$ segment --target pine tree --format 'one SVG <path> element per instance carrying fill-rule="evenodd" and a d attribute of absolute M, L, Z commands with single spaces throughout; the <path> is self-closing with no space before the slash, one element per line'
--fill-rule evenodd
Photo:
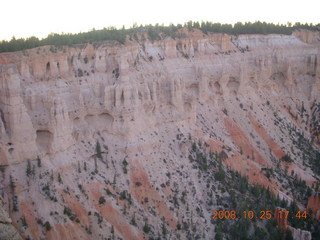
<path fill-rule="evenodd" d="M 87 165 L 85 161 L 84 164 L 84 171 L 87 171 Z"/>
<path fill-rule="evenodd" d="M 112 239 L 115 239 L 114 229 L 113 224 L 111 228 Z"/>
<path fill-rule="evenodd" d="M 137 224 L 136 223 L 135 216 L 135 212 L 130 222 L 130 224 L 136 226 Z"/>
<path fill-rule="evenodd" d="M 30 177 L 32 174 L 32 169 L 30 160 L 28 158 L 27 163 L 26 173 L 27 177 Z"/>
<path fill-rule="evenodd" d="M 165 219 L 166 218 L 162 217 L 162 227 L 161 225 L 162 229 L 162 234 L 164 237 L 167 233 L 167 231 Z"/>
<path fill-rule="evenodd" d="M 58 173 L 58 182 L 61 183 L 62 183 L 62 179 L 60 173 Z"/>
<path fill-rule="evenodd" d="M 34 176 L 35 174 L 35 165 L 32 165 L 32 170 L 31 175 Z"/>
<path fill-rule="evenodd" d="M 97 158 L 98 158 L 102 159 L 101 151 L 101 147 L 99 141 L 97 141 L 96 144 L 96 154 Z"/>
<path fill-rule="evenodd" d="M 37 156 L 37 165 L 39 168 L 43 165 L 41 165 L 41 160 L 39 156 Z"/>
<path fill-rule="evenodd" d="M 10 177 L 10 188 L 13 195 L 14 195 L 15 188 L 16 186 L 13 180 L 13 178 L 11 174 Z"/>
<path fill-rule="evenodd" d="M 96 158 L 94 159 L 95 169 L 95 173 L 98 173 L 97 162 Z"/>

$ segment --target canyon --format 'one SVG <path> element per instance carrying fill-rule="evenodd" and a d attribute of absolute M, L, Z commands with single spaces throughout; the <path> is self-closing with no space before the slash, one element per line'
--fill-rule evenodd
<path fill-rule="evenodd" d="M 306 198 L 298 194 L 291 182 L 300 181 L 313 192 L 319 191 L 320 175 L 320 31 L 296 30 L 290 35 L 271 34 L 267 35 L 231 35 L 216 33 L 205 34 L 199 30 L 180 29 L 182 37 L 174 39 L 167 37 L 153 42 L 144 31 L 134 39 L 127 37 L 125 44 L 109 41 L 67 46 L 45 46 L 12 53 L 0 53 L 0 195 L 3 201 L 0 207 L 0 238 L 6 239 L 4 233 L 25 239 L 155 239 L 214 239 L 216 233 L 215 224 L 211 222 L 212 211 L 229 207 L 221 203 L 221 198 L 229 199 L 231 195 L 218 181 L 204 181 L 221 170 L 233 171 L 246 178 L 249 184 L 258 184 L 288 203 L 295 201 L 301 210 L 307 209 Z M 208 156 L 215 155 L 215 167 L 194 166 L 197 155 Z M 6 216 L 3 227 L 1 215 Z"/>

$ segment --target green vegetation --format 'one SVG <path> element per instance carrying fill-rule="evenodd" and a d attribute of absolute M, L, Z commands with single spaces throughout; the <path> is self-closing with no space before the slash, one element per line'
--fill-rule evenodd
<path fill-rule="evenodd" d="M 76 215 L 75 215 L 69 207 L 64 207 L 64 215 L 67 215 L 71 221 L 80 222 Z"/>
<path fill-rule="evenodd" d="M 291 150 L 290 155 L 286 155 L 281 159 L 282 161 L 291 162 L 295 159 L 303 158 L 303 164 L 306 166 L 310 165 L 310 167 L 315 174 L 318 175 L 320 174 L 320 153 L 316 146 L 314 146 L 315 137 L 320 133 L 320 123 L 319 119 L 320 107 L 320 103 L 314 103 L 310 109 L 312 113 L 310 118 L 305 112 L 306 112 L 304 105 L 301 106 L 301 110 L 297 109 L 298 111 L 296 116 L 300 116 L 300 122 L 306 122 L 310 121 L 311 132 L 315 133 L 311 137 L 311 141 L 305 136 L 303 131 L 295 126 L 297 125 L 282 120 L 276 113 L 274 113 L 275 119 L 275 125 L 277 125 L 280 130 L 283 134 L 285 130 L 289 135 L 294 146 L 298 151 L 298 152 Z"/>
<path fill-rule="evenodd" d="M 14 181 L 12 175 L 10 175 L 10 187 L 12 194 L 14 194 L 15 188 L 16 186 Z"/>
<path fill-rule="evenodd" d="M 119 199 L 122 200 L 126 200 L 127 198 L 128 193 L 127 192 L 126 190 L 125 190 L 121 192 L 120 195 Z"/>
<path fill-rule="evenodd" d="M 125 158 L 122 163 L 123 167 L 123 170 L 124 174 L 127 174 L 128 170 L 127 169 L 128 163 Z"/>
<path fill-rule="evenodd" d="M 136 226 L 137 226 L 136 219 L 135 218 L 135 214 L 134 214 L 130 222 L 131 225 Z"/>
<path fill-rule="evenodd" d="M 151 230 L 151 229 L 149 225 L 148 225 L 146 221 L 145 224 L 143 228 L 143 230 L 147 235 Z"/>
<path fill-rule="evenodd" d="M 221 229 L 218 225 L 215 230 L 216 231 L 215 240 L 223 240 L 223 234 Z"/>
<path fill-rule="evenodd" d="M 24 216 L 22 217 L 21 218 L 21 222 L 23 227 L 27 228 L 28 226 L 28 225 Z"/>
<path fill-rule="evenodd" d="M 10 52 L 23 50 L 48 45 L 53 45 L 49 50 L 54 53 L 58 51 L 54 46 L 58 46 L 89 43 L 110 40 L 116 41 L 123 45 L 125 41 L 127 35 L 132 39 L 137 39 L 136 33 L 142 31 L 147 32 L 151 40 L 157 40 L 169 36 L 173 38 L 179 38 L 185 36 L 177 31 L 184 27 L 190 29 L 199 29 L 204 33 L 212 32 L 232 34 L 269 34 L 273 33 L 280 34 L 291 34 L 294 30 L 298 29 L 319 30 L 319 25 L 295 23 L 294 25 L 290 23 L 286 24 L 278 24 L 262 22 L 258 21 L 253 23 L 249 22 L 243 23 L 239 22 L 234 25 L 208 22 L 194 22 L 190 21 L 186 23 L 166 26 L 157 24 L 156 25 L 134 26 L 128 29 L 123 28 L 117 29 L 114 27 L 110 27 L 99 30 L 92 29 L 91 31 L 82 33 L 72 34 L 60 34 L 52 33 L 43 39 L 39 39 L 33 36 L 25 39 L 23 38 L 17 39 L 14 37 L 9 41 L 4 40 L 0 42 L 0 52 Z"/>
<path fill-rule="evenodd" d="M 36 161 L 37 159 L 37 166 L 40 168 L 42 166 L 40 157 L 38 155 Z"/>
<path fill-rule="evenodd" d="M 193 168 L 198 168 L 202 173 L 202 171 L 206 172 L 211 168 L 216 166 L 216 163 L 206 155 L 207 154 L 201 151 L 198 151 L 197 146 L 197 145 L 194 141 L 192 145 L 192 150 L 189 155 L 189 159 L 193 164 Z"/>
<path fill-rule="evenodd" d="M 35 165 L 33 165 L 30 159 L 27 160 L 26 173 L 27 177 L 35 176 Z M 41 166 L 41 159 L 40 161 L 40 168 Z M 39 167 L 39 162 L 37 162 L 37 163 Z M 36 160 L 38 161 L 38 157 Z"/>
<path fill-rule="evenodd" d="M 280 160 L 283 161 L 290 163 L 293 162 L 293 161 L 290 156 L 286 154 L 286 155 L 281 158 Z"/>
<path fill-rule="evenodd" d="M 115 238 L 115 234 L 113 233 L 115 233 L 113 225 L 112 224 L 111 231 L 111 236 L 112 240 L 116 239 Z"/>
<path fill-rule="evenodd" d="M 102 159 L 101 148 L 99 141 L 97 141 L 96 144 L 96 154 L 97 158 Z"/>
<path fill-rule="evenodd" d="M 111 196 L 112 194 L 110 190 L 105 188 L 104 189 L 107 195 Z"/>
<path fill-rule="evenodd" d="M 47 197 L 52 201 L 56 202 L 58 201 L 56 197 L 54 195 L 54 190 L 53 192 L 50 188 L 51 185 L 48 183 L 46 184 L 42 187 L 42 190 Z"/>
<path fill-rule="evenodd" d="M 166 235 L 168 231 L 166 225 L 165 219 L 163 216 L 161 219 L 162 222 L 161 227 L 162 232 L 162 236 L 166 236 Z"/>
<path fill-rule="evenodd" d="M 87 166 L 86 162 L 84 162 L 84 166 L 83 167 L 84 171 L 87 171 Z"/>
<path fill-rule="evenodd" d="M 223 194 L 216 195 L 217 208 L 214 211 L 230 211 L 231 208 L 237 215 L 243 218 L 235 220 L 223 218 L 212 219 L 212 223 L 216 225 L 216 232 L 215 239 L 280 239 L 292 239 L 292 234 L 281 231 L 277 224 L 272 218 L 258 219 L 255 218 L 261 216 L 261 212 L 269 211 L 274 214 L 276 207 L 284 208 L 290 212 L 288 220 L 289 225 L 298 228 L 310 231 L 315 237 L 319 228 L 317 228 L 318 223 L 309 217 L 307 219 L 294 217 L 299 210 L 296 201 L 289 204 L 284 200 L 273 194 L 270 189 L 260 185 L 254 185 L 249 183 L 247 178 L 232 170 L 225 167 L 221 162 L 221 154 L 207 154 L 204 148 L 199 144 L 193 143 L 190 152 L 189 158 L 195 169 L 197 169 L 203 181 L 207 183 L 207 198 L 205 200 L 208 206 L 212 206 L 212 194 L 218 190 Z M 294 191 L 294 199 L 305 204 L 312 191 L 303 180 L 295 176 L 286 176 L 287 183 Z M 266 168 L 262 168 L 261 172 L 270 178 L 276 174 L 273 169 Z M 255 214 L 254 218 L 243 217 L 244 211 L 251 211 Z M 205 157 L 208 168 L 202 167 Z M 199 214 L 202 209 L 196 209 Z"/>
<path fill-rule="evenodd" d="M 44 226 L 46 230 L 46 231 L 50 231 L 51 230 L 51 226 L 49 222 L 47 220 L 44 225 Z"/>
<path fill-rule="evenodd" d="M 91 227 L 92 226 L 87 227 L 89 226 L 85 226 L 85 230 L 90 236 L 92 234 Z"/>
<path fill-rule="evenodd" d="M 181 230 L 182 228 L 181 224 L 179 222 L 177 225 L 177 230 Z"/>
<path fill-rule="evenodd" d="M 214 174 L 216 180 L 219 181 L 223 182 L 225 178 L 225 172 L 221 166 L 220 165 L 219 169 L 215 174 L 215 176 Z"/>
<path fill-rule="evenodd" d="M 94 160 L 94 164 L 95 168 L 93 174 L 93 175 L 97 173 L 98 173 L 97 159 L 95 157 Z M 102 158 L 101 156 L 100 160 Z M 101 154 L 100 153 L 100 155 L 101 155 Z"/>
<path fill-rule="evenodd" d="M 104 204 L 106 201 L 104 197 L 102 195 L 99 199 L 99 204 Z"/>
<path fill-rule="evenodd" d="M 97 217 L 97 221 L 101 228 L 101 225 L 100 225 L 103 221 L 103 217 L 97 212 L 95 212 L 94 215 L 95 216 Z"/>
<path fill-rule="evenodd" d="M 15 194 L 15 190 L 16 186 L 14 181 L 12 175 L 10 175 L 10 186 L 12 198 L 12 210 L 14 211 L 18 211 L 18 198 Z"/>
<path fill-rule="evenodd" d="M 62 183 L 62 179 L 60 173 L 58 173 L 58 182 L 61 183 Z"/>
<path fill-rule="evenodd" d="M 81 173 L 81 170 L 79 161 L 78 160 L 78 165 L 77 170 L 78 168 L 78 173 Z"/>
<path fill-rule="evenodd" d="M 32 169 L 30 160 L 28 158 L 27 162 L 26 173 L 27 177 L 30 177 L 32 174 Z"/>

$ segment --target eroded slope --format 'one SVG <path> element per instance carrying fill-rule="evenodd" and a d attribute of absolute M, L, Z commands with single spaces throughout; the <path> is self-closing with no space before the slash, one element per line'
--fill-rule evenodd
<path fill-rule="evenodd" d="M 136 40 L 127 40 L 125 45 L 109 42 L 57 48 L 51 47 L 42 47 L 21 52 L 0 54 L 0 155 L 1 175 L 0 192 L 10 210 L 10 215 L 16 226 L 24 237 L 55 239 L 94 239 L 118 236 L 125 239 L 143 239 L 170 236 L 176 239 L 211 239 L 215 234 L 215 224 L 211 223 L 211 211 L 223 208 L 221 184 L 212 177 L 220 170 L 229 168 L 247 177 L 249 182 L 267 187 L 275 194 L 288 201 L 296 200 L 301 208 L 306 207 L 306 195 L 295 189 L 294 179 L 301 179 L 314 190 L 319 179 L 319 89 L 320 85 L 319 50 L 319 34 L 315 32 L 295 32 L 292 36 L 272 35 L 249 35 L 231 36 L 223 34 L 204 34 L 196 30 L 186 33 L 186 37 L 174 40 L 169 38 L 152 42 L 142 35 Z M 195 159 L 201 159 L 199 167 L 194 165 Z"/>

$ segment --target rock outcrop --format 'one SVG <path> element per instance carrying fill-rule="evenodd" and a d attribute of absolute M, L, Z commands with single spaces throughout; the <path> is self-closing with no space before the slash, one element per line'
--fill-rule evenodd
<path fill-rule="evenodd" d="M 311 240 L 312 238 L 311 233 L 308 231 L 303 230 L 299 229 L 296 229 L 289 226 L 289 230 L 292 232 L 292 236 L 294 240 Z"/>
<path fill-rule="evenodd" d="M 278 224 L 278 225 L 281 229 L 285 231 L 286 230 L 288 229 L 288 211 L 285 209 L 280 208 L 276 208 L 276 210 L 274 214 L 274 218 Z"/>
<path fill-rule="evenodd" d="M 320 221 L 320 202 L 319 193 L 316 193 L 316 194 L 309 197 L 308 202 L 307 208 L 308 210 L 312 210 L 313 217 L 318 220 Z"/>

